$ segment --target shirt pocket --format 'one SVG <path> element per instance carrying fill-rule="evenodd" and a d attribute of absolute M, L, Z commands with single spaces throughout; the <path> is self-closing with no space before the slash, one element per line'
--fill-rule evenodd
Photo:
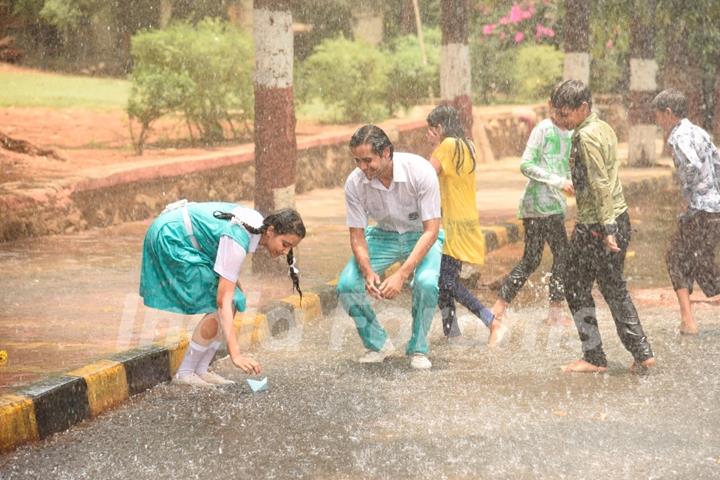
<path fill-rule="evenodd" d="M 421 214 L 419 202 L 419 199 L 408 192 L 404 192 L 401 194 L 396 195 L 395 201 L 397 205 L 398 213 L 402 220 L 406 222 L 413 222 L 419 220 Z"/>

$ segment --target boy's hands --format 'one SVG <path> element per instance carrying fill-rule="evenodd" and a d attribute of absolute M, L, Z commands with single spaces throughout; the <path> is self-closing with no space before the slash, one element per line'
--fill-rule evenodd
<path fill-rule="evenodd" d="M 603 240 L 606 250 L 607 251 L 612 253 L 619 252 L 620 250 L 619 246 L 617 244 L 616 240 L 615 235 L 606 235 Z"/>
<path fill-rule="evenodd" d="M 379 288 L 381 284 L 381 280 L 379 275 L 373 271 L 365 276 L 365 286 L 366 290 L 371 296 L 382 300 L 383 296 Z"/>
<path fill-rule="evenodd" d="M 394 273 L 385 279 L 379 287 L 382 298 L 389 299 L 395 298 L 400 292 L 406 279 L 401 273 L 399 269 L 398 271 Z"/>

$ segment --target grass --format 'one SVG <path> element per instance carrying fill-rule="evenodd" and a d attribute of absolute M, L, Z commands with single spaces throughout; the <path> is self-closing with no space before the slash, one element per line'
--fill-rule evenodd
<path fill-rule="evenodd" d="M 296 114 L 299 119 L 312 120 L 322 123 L 347 123 L 342 120 L 343 114 L 335 107 L 331 106 L 327 106 L 319 99 L 316 98 L 307 103 L 296 102 L 295 106 L 296 110 Z"/>
<path fill-rule="evenodd" d="M 45 73 L 13 72 L 0 72 L 0 107 L 33 107 L 62 108 L 77 107 L 95 109 L 104 109 L 125 108 L 130 91 L 130 82 L 125 80 L 96 78 Z"/>

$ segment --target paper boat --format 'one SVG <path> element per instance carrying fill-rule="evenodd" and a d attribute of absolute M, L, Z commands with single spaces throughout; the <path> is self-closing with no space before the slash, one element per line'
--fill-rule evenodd
<path fill-rule="evenodd" d="M 255 393 L 266 391 L 268 387 L 267 382 L 267 377 L 257 380 L 251 379 L 249 378 L 246 380 L 252 391 Z"/>

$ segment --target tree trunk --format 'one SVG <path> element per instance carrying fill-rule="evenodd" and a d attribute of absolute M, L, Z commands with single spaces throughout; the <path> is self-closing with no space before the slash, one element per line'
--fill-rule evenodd
<path fill-rule="evenodd" d="M 382 6 L 379 2 L 372 0 L 359 0 L 352 9 L 352 24 L 353 38 L 356 40 L 361 40 L 366 42 L 373 46 L 377 46 L 382 42 L 384 33 L 383 30 L 383 14 Z"/>
<path fill-rule="evenodd" d="M 296 121 L 293 100 L 293 44 L 292 15 L 290 9 L 290 0 L 255 0 L 253 15 L 253 28 L 255 47 L 256 68 L 254 89 L 255 93 L 255 118 L 254 129 L 256 173 L 254 201 L 256 209 L 264 216 L 281 208 L 294 207 L 297 157 L 297 146 L 295 133 Z M 267 271 L 274 262 L 270 262 L 269 257 L 256 254 L 253 263 L 253 271 Z"/>
<path fill-rule="evenodd" d="M 713 130 L 714 142 L 716 145 L 720 144 L 720 67 L 716 67 L 715 81 L 714 88 L 714 99 L 713 122 Z"/>
<path fill-rule="evenodd" d="M 630 44 L 630 88 L 627 100 L 629 128 L 629 164 L 633 166 L 652 166 L 656 160 L 656 146 L 657 128 L 654 122 L 654 110 L 651 103 L 657 91 L 657 73 L 658 67 L 655 58 L 655 37 L 654 24 L 655 0 L 634 0 L 634 13 L 631 19 Z"/>
<path fill-rule="evenodd" d="M 159 27 L 162 29 L 168 26 L 172 18 L 173 8 L 173 4 L 172 0 L 160 0 L 159 13 Z"/>
<path fill-rule="evenodd" d="M 675 88 L 684 93 L 688 101 L 688 118 L 697 125 L 703 125 L 704 119 L 703 101 L 702 70 L 697 63 L 697 59 L 688 54 L 688 30 L 684 22 L 680 21 L 668 28 L 666 35 L 668 39 L 667 43 L 666 59 L 662 73 L 662 85 L 664 89 Z"/>
<path fill-rule="evenodd" d="M 565 0 L 564 49 L 565 55 L 563 80 L 579 80 L 588 85 L 590 76 L 589 31 L 590 3 L 589 0 Z"/>
<path fill-rule="evenodd" d="M 31 142 L 11 137 L 4 133 L 0 132 L 0 148 L 18 153 L 36 156 L 50 157 L 61 161 L 65 161 L 65 158 L 60 155 L 56 150 L 39 147 Z"/>
<path fill-rule="evenodd" d="M 414 34 L 416 30 L 416 23 L 413 4 L 413 0 L 401 0 L 403 5 L 400 12 L 399 23 L 400 27 L 399 30 L 402 35 L 407 35 Z"/>
<path fill-rule="evenodd" d="M 253 27 L 253 0 L 233 0 L 229 2 L 227 14 L 231 24 L 241 27 L 244 31 L 251 31 Z"/>
<path fill-rule="evenodd" d="M 442 48 L 441 53 L 440 76 L 441 97 L 443 102 L 452 105 L 457 109 L 466 132 L 467 138 L 472 138 L 473 119 L 472 110 L 471 71 L 470 55 L 468 41 L 468 30 L 467 19 L 470 12 L 468 0 L 442 0 L 441 7 Z"/>

